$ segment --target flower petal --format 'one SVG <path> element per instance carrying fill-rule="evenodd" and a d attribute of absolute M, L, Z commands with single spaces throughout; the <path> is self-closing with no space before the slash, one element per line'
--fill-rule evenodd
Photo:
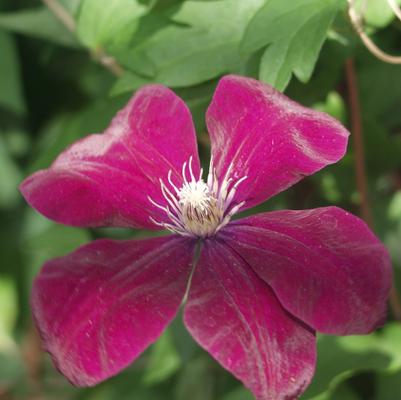
<path fill-rule="evenodd" d="M 49 169 L 40 171 L 27 178 L 21 185 L 21 191 L 29 204 L 47 217 L 61 223 L 77 226 L 119 226 L 157 228 L 150 220 L 150 216 L 159 221 L 167 221 L 166 213 L 150 203 L 148 196 L 161 205 L 167 204 L 161 193 L 159 178 L 166 181 L 169 170 L 172 169 L 172 178 L 178 186 L 182 183 L 181 167 L 192 155 L 193 159 L 192 167 L 196 175 L 199 171 L 196 137 L 190 113 L 183 101 L 170 90 L 160 85 L 151 85 L 140 89 L 123 110 L 118 113 L 107 130 L 102 134 L 95 134 L 77 142 L 62 153 Z"/>
<path fill-rule="evenodd" d="M 51 355 L 58 369 L 75 385 L 84 386 L 93 385 L 117 373 L 129 364 L 153 342 L 157 339 L 176 314 L 185 292 L 190 271 L 194 245 L 193 241 L 173 236 L 139 241 L 126 241 L 98 240 L 82 247 L 69 255 L 47 262 L 35 282 L 31 299 L 34 316 L 46 349 Z"/>
<path fill-rule="evenodd" d="M 271 286 L 283 306 L 291 313 L 318 331 L 329 334 L 362 334 L 370 332 L 383 322 L 392 276 L 389 256 L 386 249 L 362 220 L 336 207 L 328 207 L 301 211 L 284 211 L 270 212 L 239 220 L 226 228 L 222 234 L 230 238 L 230 245 L 254 270 L 257 274 Z"/>
<path fill-rule="evenodd" d="M 199 262 L 195 270 L 184 314 L 185 323 L 193 338 L 220 363 L 246 385 L 258 400 L 279 399 L 293 399 L 303 391 L 309 383 L 313 374 L 315 362 L 315 336 L 311 329 L 299 322 L 283 309 L 270 288 L 258 278 L 249 266 L 225 244 L 212 239 L 207 242 L 202 250 Z"/>
<path fill-rule="evenodd" d="M 238 179 L 244 176 L 249 177 L 239 186 L 235 199 L 236 203 L 246 200 L 245 209 L 262 202 L 299 181 L 305 176 L 312 174 L 327 165 L 338 161 L 345 153 L 349 133 L 339 122 L 326 114 L 299 105 L 267 84 L 248 78 L 237 76 L 227 76 L 220 80 L 207 113 L 207 125 L 211 137 L 212 153 L 218 178 L 224 176 L 231 163 L 233 163 L 232 178 Z"/>

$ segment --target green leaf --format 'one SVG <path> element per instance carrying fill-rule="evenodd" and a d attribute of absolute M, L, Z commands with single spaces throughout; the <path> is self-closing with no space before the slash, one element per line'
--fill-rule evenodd
<path fill-rule="evenodd" d="M 329 390 L 315 397 L 313 397 L 313 400 L 361 400 L 359 396 L 353 392 L 347 383 L 346 381 L 333 389 L 329 389 Z M 310 398 L 302 396 L 301 399 L 305 399 Z"/>
<path fill-rule="evenodd" d="M 33 172 L 39 169 L 46 168 L 53 162 L 60 152 L 75 141 L 92 133 L 97 133 L 101 132 L 106 128 L 117 111 L 122 108 L 126 101 L 126 98 L 118 97 L 111 99 L 100 99 L 79 113 L 68 115 L 59 114 L 57 118 L 48 124 L 41 133 L 41 137 L 37 144 L 37 149 L 39 154 L 33 157 L 33 162 L 29 165 L 28 172 Z"/>
<path fill-rule="evenodd" d="M 328 172 L 323 172 L 319 179 L 324 198 L 328 200 L 331 204 L 338 204 L 342 198 L 341 192 L 339 190 L 335 176 L 332 173 Z"/>
<path fill-rule="evenodd" d="M 213 380 L 211 368 L 211 360 L 207 357 L 201 356 L 186 364 L 186 366 L 180 374 L 176 388 L 176 395 L 174 398 L 177 400 L 211 400 L 214 398 L 213 393 Z"/>
<path fill-rule="evenodd" d="M 333 400 L 339 399 L 344 400 L 360 400 L 360 397 L 355 393 L 351 389 L 346 383 L 339 385 L 331 395 L 330 393 L 328 399 Z"/>
<path fill-rule="evenodd" d="M 394 194 L 392 199 L 389 205 L 388 211 L 388 216 L 391 220 L 396 221 L 401 221 L 401 191 L 399 190 Z"/>
<path fill-rule="evenodd" d="M 1 135 L 0 137 L 0 208 L 8 208 L 14 206 L 17 202 L 19 198 L 18 186 L 22 179 L 22 175 L 17 165 L 11 157 L 5 144 L 5 141 Z"/>
<path fill-rule="evenodd" d="M 151 350 L 150 360 L 145 371 L 143 382 L 147 385 L 153 385 L 161 382 L 167 379 L 179 369 L 181 363 L 179 355 L 174 346 L 174 344 L 169 331 L 166 331 L 153 346 Z"/>
<path fill-rule="evenodd" d="M 250 392 L 250 391 L 242 387 L 239 388 L 229 393 L 225 396 L 224 396 L 222 400 L 253 400 L 254 398 Z"/>
<path fill-rule="evenodd" d="M 21 358 L 20 354 L 16 348 L 13 352 L 4 352 L 0 350 L 0 385 L 5 394 L 7 387 L 12 387 L 23 375 L 25 367 Z"/>
<path fill-rule="evenodd" d="M 322 45 L 327 36 L 327 32 L 339 8 L 340 2 L 336 0 L 298 0 L 295 5 L 293 0 L 269 0 L 254 16 L 245 33 L 242 43 L 244 54 L 256 51 L 263 47 L 268 46 L 263 55 L 261 61 L 259 75 L 260 79 L 271 84 L 280 90 L 284 90 L 290 80 L 293 73 L 303 82 L 307 82 L 311 76 Z"/>
<path fill-rule="evenodd" d="M 2 106 L 17 113 L 22 114 L 25 110 L 25 105 L 22 93 L 22 88 L 20 82 L 20 68 L 14 40 L 9 34 L 0 30 L 0 52 L 1 56 L 0 69 L 0 106 Z"/>
<path fill-rule="evenodd" d="M 399 105 L 401 101 L 401 85 L 394 84 L 401 79 L 401 70 L 399 66 L 385 63 L 373 57 L 367 52 L 361 52 L 356 59 L 357 65 L 363 65 L 358 70 L 358 78 L 359 90 L 363 119 L 376 117 L 380 119 L 381 129 L 384 127 L 399 127 L 401 123 L 401 114 L 399 111 Z"/>
<path fill-rule="evenodd" d="M 4 132 L 4 141 L 10 155 L 14 157 L 21 157 L 25 155 L 30 149 L 30 138 L 28 132 L 17 128 L 13 129 L 8 129 Z"/>
<path fill-rule="evenodd" d="M 313 108 L 317 110 L 325 112 L 329 114 L 343 123 L 347 122 L 346 121 L 346 107 L 343 98 L 335 91 L 330 91 L 327 95 L 325 102 L 321 102 L 314 104 Z"/>
<path fill-rule="evenodd" d="M 52 258 L 63 256 L 73 251 L 80 246 L 88 242 L 90 239 L 89 232 L 83 229 L 54 224 L 39 214 L 35 211 L 30 209 L 27 213 L 22 240 L 23 251 L 29 266 L 30 282 L 37 273 L 44 262 Z"/>
<path fill-rule="evenodd" d="M 386 216 L 391 223 L 394 227 L 387 226 L 385 234 L 384 241 L 391 254 L 393 262 L 396 266 L 401 267 L 401 249 L 400 245 L 401 237 L 401 191 L 399 190 L 394 193 L 388 207 Z"/>
<path fill-rule="evenodd" d="M 325 336 L 319 337 L 318 344 L 318 361 L 316 369 L 316 373 L 310 386 L 303 397 L 311 400 L 326 399 L 343 381 L 361 371 L 382 371 L 393 372 L 401 370 L 401 326 L 396 323 L 389 323 L 380 331 L 364 336 L 349 336 L 345 337 Z"/>
<path fill-rule="evenodd" d="M 199 85 L 186 88 L 179 88 L 174 91 L 181 97 L 190 109 L 198 133 L 203 133 L 205 130 L 205 112 L 211 100 L 216 83 L 215 81 L 209 81 Z M 142 77 L 134 73 L 126 72 L 121 78 L 117 80 L 111 91 L 111 95 L 113 96 L 125 93 L 130 93 L 134 92 L 144 85 L 154 82 L 151 79 Z"/>
<path fill-rule="evenodd" d="M 127 71 L 121 78 L 119 78 L 116 82 L 112 88 L 111 93 L 112 97 L 123 93 L 136 91 L 139 88 L 144 85 L 152 82 L 152 80 L 141 76 L 132 72 Z"/>
<path fill-rule="evenodd" d="M 212 2 L 190 1 L 185 1 L 172 17 L 173 24 L 153 32 L 151 36 L 123 55 L 125 65 L 140 74 L 148 76 L 154 80 L 175 87 L 183 87 L 203 82 L 224 73 L 235 70 L 243 61 L 239 53 L 239 43 L 250 19 L 261 5 L 264 0 L 221 0 Z"/>
<path fill-rule="evenodd" d="M 217 82 L 216 80 L 212 80 L 196 86 L 188 88 L 176 89 L 176 93 L 183 99 L 186 104 L 190 109 L 199 137 L 200 141 L 202 141 L 202 136 L 207 140 L 203 142 L 205 144 L 209 140 L 208 135 L 206 132 L 205 119 L 206 110 L 209 105 L 213 95 Z"/>
<path fill-rule="evenodd" d="M 60 3 L 66 10 L 68 12 L 73 16 L 75 16 L 77 13 L 80 6 L 82 2 L 82 0 L 59 0 Z"/>
<path fill-rule="evenodd" d="M 13 338 L 12 333 L 16 322 L 18 310 L 17 296 L 17 292 L 14 281 L 1 275 L 0 278 L 0 385 L 3 389 L 7 386 L 11 385 L 20 378 L 23 373 L 23 365 L 17 345 Z"/>
<path fill-rule="evenodd" d="M 137 28 L 139 17 L 146 13 L 147 7 L 143 6 L 139 1 L 133 0 L 83 0 L 80 10 L 78 18 L 77 32 L 80 39 L 86 46 L 95 49 L 100 46 L 111 47 L 115 46 L 119 47 L 127 45 L 133 34 Z"/>
<path fill-rule="evenodd" d="M 18 311 L 17 298 L 17 294 L 14 282 L 9 278 L 4 277 L 0 275 L 0 350 L 6 350 L 8 346 L 16 320 Z"/>
<path fill-rule="evenodd" d="M 392 168 L 397 168 L 399 163 L 397 154 L 400 154 L 401 150 L 401 143 L 400 136 L 390 134 L 387 129 L 383 128 L 384 123 L 380 123 L 374 116 L 364 112 L 363 119 L 364 142 L 366 149 L 366 157 L 370 173 L 377 175 L 384 173 L 388 173 Z"/>
<path fill-rule="evenodd" d="M 67 46 L 77 47 L 78 43 L 75 37 L 46 7 L 40 7 L 35 9 L 31 9 L 10 13 L 0 13 L 0 27 L 11 32 L 23 34 L 48 40 L 55 43 Z"/>
<path fill-rule="evenodd" d="M 391 374 L 386 373 L 378 374 L 376 380 L 376 398 L 382 400 L 393 400 L 401 398 L 401 394 L 400 373 L 399 372 Z"/>
<path fill-rule="evenodd" d="M 359 14 L 362 15 L 364 20 L 367 25 L 377 28 L 383 28 L 390 24 L 394 20 L 395 16 L 392 10 L 388 4 L 385 0 L 360 0 L 356 2 L 356 7 Z M 401 0 L 394 0 L 399 5 L 401 4 Z"/>

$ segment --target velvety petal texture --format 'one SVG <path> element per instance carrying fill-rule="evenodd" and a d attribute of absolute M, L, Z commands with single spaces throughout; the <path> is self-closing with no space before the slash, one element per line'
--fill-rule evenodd
<path fill-rule="evenodd" d="M 211 138 L 212 154 L 218 176 L 223 177 L 232 162 L 233 166 L 231 175 L 235 180 L 248 175 L 245 182 L 240 185 L 235 198 L 236 202 L 246 201 L 244 208 L 252 207 L 294 184 L 307 175 L 312 174 L 327 165 L 338 161 L 345 153 L 349 133 L 338 121 L 324 113 L 303 107 L 268 85 L 250 78 L 235 76 L 226 76 L 220 80 L 207 113 L 207 125 Z"/>
<path fill-rule="evenodd" d="M 329 207 L 300 211 L 278 211 L 261 214 L 239 220 L 227 226 L 221 234 L 228 241 L 230 245 L 274 291 L 282 305 L 291 313 L 318 331 L 329 334 L 362 334 L 370 332 L 383 322 L 391 284 L 392 275 L 389 255 L 385 247 L 374 235 L 363 221 L 349 213 L 335 207 Z"/>
<path fill-rule="evenodd" d="M 27 178 L 21 185 L 21 191 L 29 204 L 47 217 L 60 223 L 77 226 L 93 227 L 98 226 L 117 226 L 159 228 L 148 218 L 151 216 L 158 221 L 166 221 L 166 213 L 150 203 L 148 196 L 158 203 L 165 206 L 166 202 L 161 192 L 159 179 L 166 181 L 169 170 L 176 185 L 181 186 L 182 182 L 181 170 L 183 163 L 193 157 L 192 167 L 195 174 L 200 171 L 195 132 L 190 113 L 183 101 L 170 90 L 160 85 L 149 85 L 138 91 L 125 108 L 120 111 L 104 133 L 92 135 L 77 142 L 61 154 L 49 169 L 40 171 Z"/>
<path fill-rule="evenodd" d="M 51 355 L 57 367 L 72 383 L 82 386 L 93 385 L 117 373 L 129 364 L 149 345 L 156 340 L 176 314 L 184 296 L 191 268 L 194 246 L 191 240 L 171 236 L 140 241 L 125 241 L 99 240 L 82 247 L 69 255 L 47 262 L 34 283 L 31 302 L 34 316 L 46 349 Z"/>
<path fill-rule="evenodd" d="M 185 324 L 196 341 L 227 369 L 250 389 L 258 400 L 294 399 L 303 391 L 310 381 L 313 374 L 315 362 L 315 337 L 310 328 L 303 325 L 284 310 L 271 290 L 234 251 L 225 244 L 210 238 L 204 245 L 193 278 L 184 314 Z"/>
<path fill-rule="evenodd" d="M 316 357 L 315 330 L 330 334 L 362 334 L 374 330 L 383 320 L 392 279 L 388 252 L 362 220 L 340 209 L 332 207 L 301 211 L 276 211 L 228 222 L 234 212 L 260 203 L 327 165 L 338 161 L 345 153 L 349 133 L 338 121 L 324 113 L 303 107 L 268 85 L 246 77 L 226 76 L 220 80 L 207 112 L 206 121 L 210 136 L 214 170 L 206 183 L 198 180 L 200 169 L 195 132 L 189 110 L 179 97 L 162 85 L 144 86 L 115 117 L 103 134 L 94 134 L 77 142 L 64 151 L 48 169 L 36 172 L 21 184 L 21 192 L 32 207 L 56 222 L 82 227 L 115 226 L 157 229 L 162 225 L 179 234 L 138 241 L 97 240 L 66 256 L 48 261 L 34 282 L 31 301 L 34 317 L 46 348 L 60 371 L 75 385 L 91 386 L 117 373 L 127 366 L 158 338 L 176 314 L 185 297 L 184 322 L 194 339 L 220 363 L 251 390 L 257 400 L 288 400 L 298 398 L 310 382 L 314 372 Z"/>

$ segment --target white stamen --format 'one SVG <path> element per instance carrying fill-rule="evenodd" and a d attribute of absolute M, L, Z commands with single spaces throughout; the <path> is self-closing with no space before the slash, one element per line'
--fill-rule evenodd
<path fill-rule="evenodd" d="M 162 193 L 164 197 L 172 208 L 178 213 L 180 212 L 180 207 L 179 203 L 176 198 L 169 190 L 165 185 L 161 179 L 160 178 L 160 182 Z"/>
<path fill-rule="evenodd" d="M 168 175 L 168 181 L 175 191 L 177 195 L 179 193 L 179 189 L 176 186 L 172 181 L 171 174 L 172 176 L 172 170 L 169 170 Z"/>
<path fill-rule="evenodd" d="M 152 198 L 148 196 L 148 199 L 153 205 L 162 210 L 167 214 L 170 219 L 178 225 L 181 226 L 183 226 L 180 220 L 172 213 L 168 207 L 164 207 L 155 202 Z M 151 216 L 150 218 L 152 218 Z M 163 222 L 162 224 L 164 224 Z M 160 226 L 160 223 L 159 224 Z"/>
<path fill-rule="evenodd" d="M 160 222 L 151 217 L 150 218 L 153 223 L 180 235 L 192 237 L 207 237 L 215 234 L 230 221 L 231 217 L 241 209 L 245 203 L 244 201 L 238 204 L 232 205 L 238 186 L 248 177 L 246 175 L 235 181 L 231 175 L 234 163 L 230 164 L 225 173 L 223 180 L 219 183 L 213 161 L 211 157 L 208 177 L 206 182 L 202 179 L 203 169 L 200 169 L 199 178 L 196 180 L 192 165 L 193 157 L 191 156 L 188 161 L 183 163 L 182 170 L 182 187 L 178 188 L 172 181 L 172 171 L 170 170 L 167 175 L 167 180 L 173 191 L 168 188 L 161 178 L 160 183 L 161 192 L 167 204 L 161 205 L 148 196 L 149 201 L 156 207 L 164 212 L 171 222 Z"/>
<path fill-rule="evenodd" d="M 182 169 L 182 174 L 184 181 L 184 183 L 188 183 L 188 182 L 186 178 L 186 168 L 187 162 L 184 162 Z"/>
<path fill-rule="evenodd" d="M 239 210 L 245 203 L 245 201 L 242 202 L 232 208 L 229 213 L 227 213 L 222 221 L 218 226 L 215 231 L 216 233 L 229 222 L 232 216 L 239 211 Z"/>
<path fill-rule="evenodd" d="M 190 155 L 189 164 L 189 170 L 191 178 L 191 182 L 196 182 L 196 180 L 193 173 L 192 166 L 192 161 L 193 157 L 191 156 Z"/>
<path fill-rule="evenodd" d="M 213 155 L 211 155 L 209 167 L 209 171 L 207 179 L 207 184 L 210 189 L 213 185 Z"/>
<path fill-rule="evenodd" d="M 234 197 L 237 190 L 237 188 L 242 182 L 248 178 L 249 177 L 245 176 L 241 178 L 240 178 L 233 186 L 228 193 L 226 197 L 225 203 L 225 207 L 224 212 L 229 207 Z"/>

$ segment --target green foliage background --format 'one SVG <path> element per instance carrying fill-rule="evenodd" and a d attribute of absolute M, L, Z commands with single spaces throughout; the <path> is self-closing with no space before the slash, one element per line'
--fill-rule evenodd
<path fill-rule="evenodd" d="M 178 318 L 166 334 L 131 367 L 116 377 L 92 389 L 74 389 L 53 368 L 47 356 L 42 353 L 30 318 L 29 293 L 32 279 L 46 259 L 64 254 L 93 239 L 106 236 L 120 238 L 145 236 L 146 232 L 111 229 L 83 230 L 54 224 L 27 207 L 16 189 L 23 177 L 38 169 L 47 167 L 60 151 L 78 138 L 103 130 L 113 115 L 140 85 L 150 82 L 160 82 L 173 88 L 189 105 L 195 118 L 202 154 L 207 154 L 208 144 L 203 117 L 218 78 L 225 73 L 236 73 L 255 77 L 270 83 L 302 103 L 330 113 L 349 126 L 349 112 L 344 66 L 347 57 L 355 61 L 361 103 L 370 200 L 377 233 L 388 246 L 393 257 L 396 285 L 401 291 L 401 67 L 376 60 L 364 47 L 346 19 L 346 0 L 63 0 L 58 1 L 74 19 L 77 28 L 72 33 L 38 0 L 0 0 L 0 399 L 143 400 L 251 400 L 252 396 L 193 342 Z M 387 324 L 372 335 L 356 337 L 319 336 L 319 359 L 314 380 L 302 398 L 320 400 L 401 399 L 401 326 L 390 313 Z M 360 199 L 355 182 L 353 145 L 344 159 L 259 207 L 257 211 L 285 208 L 305 208 L 334 204 L 359 214 Z M 367 31 L 382 48 L 393 53 L 401 52 L 401 22 L 395 19 L 385 0 L 360 0 Z M 118 78 L 96 61 L 102 52 L 112 56 L 125 72 Z"/>

